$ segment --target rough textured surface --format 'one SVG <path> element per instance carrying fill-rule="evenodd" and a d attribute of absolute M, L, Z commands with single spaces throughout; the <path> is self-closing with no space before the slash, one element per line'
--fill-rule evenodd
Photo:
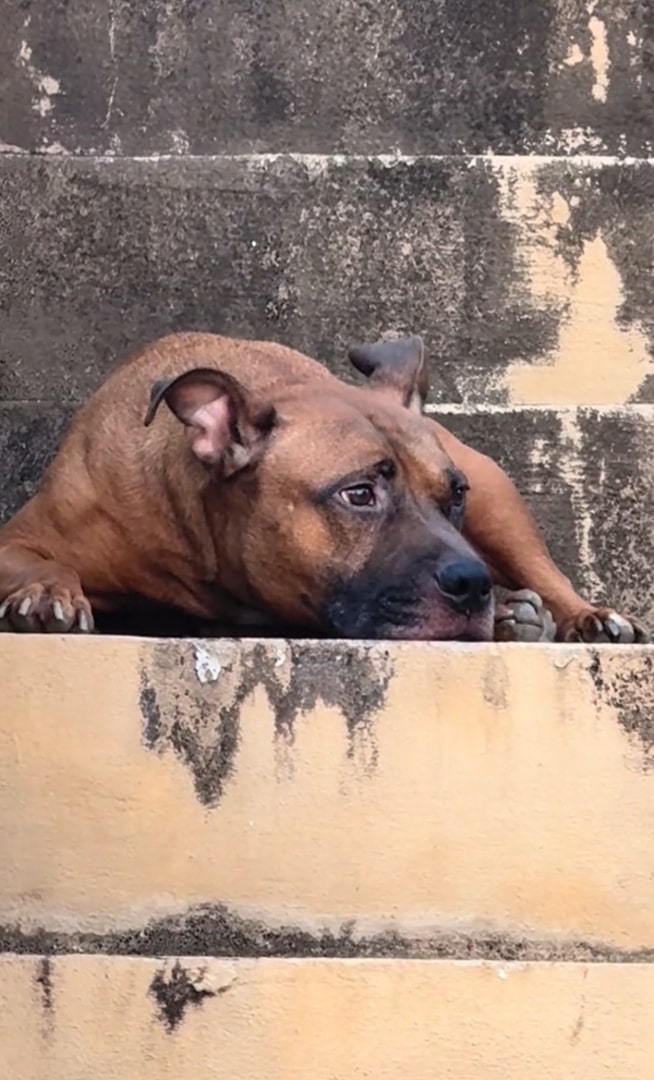
<path fill-rule="evenodd" d="M 4 957 L 0 961 L 0 1032 L 4 1066 L 11 1080 L 136 1080 L 218 1080 L 305 1080 L 309 1061 L 314 1080 L 352 1080 L 364 1076 L 393 1080 L 433 1076 L 435 1062 L 442 1080 L 468 1080 L 499 1076 L 509 1080 L 585 1080 L 601 1071 L 618 1080 L 647 1077 L 654 1054 L 654 1029 L 650 1023 L 654 972 L 650 965 L 513 965 L 386 961 L 326 962 L 192 960 L 169 958 L 142 960 L 96 957 L 71 957 L 52 960 L 52 1005 L 44 1004 L 38 982 L 41 962 L 35 958 Z"/>
<path fill-rule="evenodd" d="M 7 637 L 0 651 L 0 819 L 3 823 L 3 874 L 0 878 L 0 945 L 7 950 L 144 952 L 306 955 L 390 955 L 615 960 L 651 958 L 654 948 L 654 822 L 652 732 L 654 647 L 511 646 L 349 644 L 347 667 L 340 643 L 196 641 L 146 642 L 122 638 Z M 231 750 L 226 760 L 216 753 L 226 715 L 230 718 Z M 144 685 L 153 690 L 158 711 L 142 699 Z M 207 761 L 221 783 L 206 788 Z"/>
<path fill-rule="evenodd" d="M 146 0 L 136 6 L 124 0 L 94 1 L 81 7 L 65 1 L 24 0 L 5 5 L 0 53 L 0 141 L 26 149 L 142 154 L 155 152 L 210 153 L 293 150 L 316 152 L 458 152 L 593 151 L 648 153 L 654 140 L 652 113 L 654 24 L 648 0 L 419 0 L 386 0 L 384 4 L 286 1 L 271 6 L 263 0 Z"/>
<path fill-rule="evenodd" d="M 266 917 L 244 917 L 232 912 L 226 904 L 203 904 L 175 916 L 151 918 L 145 926 L 113 932 L 69 932 L 38 929 L 27 932 L 12 924 L 0 926 L 0 952 L 24 955 L 43 955 L 42 981 L 44 997 L 48 990 L 48 965 L 51 957 L 83 954 L 118 956 L 159 957 L 163 955 L 313 959 L 448 959 L 517 962 L 631 963 L 654 963 L 654 948 L 621 948 L 596 940 L 580 940 L 562 936 L 539 939 L 526 933 L 508 933 L 493 927 L 480 927 L 464 922 L 456 928 L 432 926 L 418 929 L 410 927 L 365 928 L 352 918 L 333 926 L 270 922 Z M 184 977 L 175 978 L 172 986 L 164 984 L 164 1005 L 174 1006 L 176 993 L 184 989 Z"/>
<path fill-rule="evenodd" d="M 650 238 L 654 224 L 654 165 L 616 166 L 556 162 L 419 160 L 179 159 L 155 161 L 34 158 L 0 155 L 0 233 L 5 254 L 0 272 L 0 400 L 80 401 L 129 350 L 171 329 L 207 329 L 239 336 L 279 339 L 344 371 L 346 346 L 390 331 L 423 333 L 429 351 L 433 401 L 604 404 L 654 400 L 651 343 L 654 338 Z"/>
<path fill-rule="evenodd" d="M 349 753 L 353 757 L 359 737 L 372 734 L 371 727 L 375 714 L 384 707 L 392 668 L 385 645 L 356 651 L 344 645 L 309 648 L 302 642 L 289 642 L 277 648 L 260 643 L 240 654 L 216 641 L 206 647 L 180 650 L 163 643 L 154 656 L 157 679 L 142 671 L 140 700 L 146 743 L 151 749 L 164 750 L 169 744 L 193 774 L 196 795 L 207 806 L 217 805 L 234 773 L 240 738 L 240 717 L 242 705 L 258 687 L 264 687 L 274 714 L 276 735 L 292 743 L 298 718 L 311 712 L 320 702 L 339 711 L 345 718 L 350 742 Z M 195 709 L 189 713 L 187 705 L 189 676 L 194 689 Z M 213 682 L 220 677 L 224 692 L 218 705 Z M 196 678 L 205 686 L 195 686 Z M 195 678 L 189 670 L 193 666 Z"/>
<path fill-rule="evenodd" d="M 654 625 L 654 583 L 649 569 L 654 561 L 654 541 L 650 524 L 654 516 L 654 424 L 650 406 L 615 409 L 503 409 L 470 413 L 443 411 L 435 415 L 462 439 L 501 461 L 533 510 L 557 562 L 586 594 L 642 616 Z M 0 407 L 0 521 L 7 519 L 34 491 L 44 466 L 53 457 L 71 407 L 28 405 Z"/>
<path fill-rule="evenodd" d="M 42 406 L 29 402 L 25 404 L 8 405 L 0 403 L 0 522 L 3 522 L 36 492 L 43 473 L 57 449 L 74 411 L 72 407 Z"/>

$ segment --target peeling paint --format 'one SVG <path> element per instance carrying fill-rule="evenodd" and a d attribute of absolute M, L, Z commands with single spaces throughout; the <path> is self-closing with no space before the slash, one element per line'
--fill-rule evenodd
<path fill-rule="evenodd" d="M 647 335 L 635 320 L 626 327 L 618 321 L 625 298 L 622 276 L 611 258 L 601 230 L 585 242 L 576 266 L 572 267 L 560 239 L 560 230 L 569 224 L 570 205 L 560 192 L 544 193 L 539 189 L 539 167 L 524 166 L 520 169 L 498 172 L 503 214 L 516 228 L 516 253 L 521 271 L 516 289 L 524 279 L 531 302 L 555 313 L 560 325 L 558 345 L 536 361 L 518 360 L 508 366 L 502 377 L 511 402 L 518 404 L 600 405 L 627 402 L 654 370 Z"/>
<path fill-rule="evenodd" d="M 591 536 L 593 513 L 593 507 L 589 505 L 585 472 L 585 463 L 586 449 L 575 411 L 561 413 L 561 435 L 565 450 L 559 461 L 559 468 L 569 488 L 573 511 L 573 520 L 577 544 L 584 574 L 585 587 L 589 597 L 602 597 L 604 590 L 604 584 L 595 569 Z"/>
<path fill-rule="evenodd" d="M 610 60 L 606 27 L 605 22 L 592 14 L 589 20 L 589 32 L 591 37 L 590 58 L 594 73 L 595 79 L 591 92 L 594 99 L 602 103 L 606 102 L 609 82 L 609 74 Z"/>
<path fill-rule="evenodd" d="M 110 64 L 112 71 L 111 84 L 107 100 L 107 106 L 105 116 L 101 126 L 106 129 L 110 124 L 112 119 L 115 99 L 119 80 L 119 72 L 117 64 L 116 45 L 117 21 L 116 0 L 108 0 L 108 31 L 109 57 Z"/>
<path fill-rule="evenodd" d="M 584 61 L 584 55 L 581 49 L 577 43 L 573 43 L 570 47 L 568 53 L 563 62 L 567 66 L 575 66 Z"/>
<path fill-rule="evenodd" d="M 32 109 L 42 117 L 46 117 L 53 107 L 52 98 L 61 93 L 61 87 L 59 81 L 53 77 L 40 71 L 32 62 L 32 49 L 24 39 L 20 44 L 18 55 L 18 63 L 24 68 L 34 85 L 39 95 L 34 99 Z"/>
<path fill-rule="evenodd" d="M 209 682 L 215 682 L 219 677 L 221 670 L 221 664 L 217 657 L 212 653 L 207 645 L 197 642 L 194 644 L 195 662 L 195 672 L 200 683 L 205 684 Z"/>
<path fill-rule="evenodd" d="M 261 644 L 242 651 L 236 641 L 225 640 L 201 643 L 192 641 L 179 642 L 174 650 L 164 644 L 157 649 L 154 668 L 142 670 L 140 699 L 144 743 L 160 753 L 170 746 L 193 772 L 196 794 L 208 806 L 216 806 L 232 775 L 240 739 L 240 719 L 243 703 L 260 687 L 264 688 L 274 713 L 276 740 L 288 748 L 293 744 L 295 718 L 311 710 L 319 699 L 341 711 L 348 727 L 349 755 L 356 758 L 365 773 L 375 770 L 377 748 L 373 717 L 383 705 L 393 670 L 382 648 L 370 647 L 368 653 L 356 655 L 339 642 L 324 642 L 318 651 L 302 641 L 281 643 L 274 654 Z M 288 774 L 291 765 L 285 750 L 279 759 L 282 772 Z M 188 659 L 193 665 L 195 688 L 187 678 Z"/>
<path fill-rule="evenodd" d="M 470 169 L 489 163 L 508 169 L 537 168 L 559 164 L 563 166 L 570 166 L 569 154 L 577 150 L 584 150 L 575 154 L 574 165 L 580 169 L 619 166 L 654 166 L 654 141 L 648 143 L 641 155 L 607 153 L 602 141 L 587 128 L 567 128 L 563 134 L 563 142 L 545 149 L 542 153 L 535 152 L 525 155 L 485 153 L 427 154 L 416 155 L 397 152 L 366 154 L 350 153 L 345 158 L 342 154 L 299 152 L 295 151 L 226 153 L 201 155 L 190 153 L 183 155 L 189 163 L 234 163 L 249 167 L 257 173 L 277 164 L 292 163 L 306 167 L 308 180 L 318 179 L 328 174 L 335 166 L 344 167 L 354 163 L 375 163 L 386 168 L 397 164 L 412 165 L 419 163 L 459 163 Z M 180 154 L 170 151 L 129 155 L 129 162 L 155 165 L 168 161 L 174 162 Z M 0 150 L 12 155 L 27 157 L 44 153 L 43 146 L 38 146 L 30 151 L 21 146 L 0 142 Z M 93 164 L 116 166 L 115 151 L 92 153 Z M 67 158 L 77 153 L 61 144 L 48 143 L 61 146 L 60 155 Z M 117 136 L 116 147 L 121 146 Z"/>

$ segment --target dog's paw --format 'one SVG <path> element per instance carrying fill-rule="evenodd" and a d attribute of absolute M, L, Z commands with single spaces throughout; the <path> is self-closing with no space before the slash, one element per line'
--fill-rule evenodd
<path fill-rule="evenodd" d="M 0 632 L 45 633 L 90 633 L 94 627 L 92 608 L 83 593 L 73 595 L 68 589 L 60 588 L 55 585 L 48 587 L 35 583 L 13 592 L 0 603 Z"/>
<path fill-rule="evenodd" d="M 565 642 L 579 642 L 591 644 L 644 644 L 650 642 L 650 634 L 642 623 L 634 618 L 622 615 L 607 607 L 601 607 L 589 612 L 585 611 L 563 624 L 559 632 L 559 639 Z"/>
<path fill-rule="evenodd" d="M 533 591 L 525 589 L 512 592 L 507 589 L 496 587 L 494 591 L 496 604 L 495 611 L 494 640 L 506 642 L 553 642 L 555 637 L 556 628 L 552 615 L 544 606 L 541 597 Z"/>

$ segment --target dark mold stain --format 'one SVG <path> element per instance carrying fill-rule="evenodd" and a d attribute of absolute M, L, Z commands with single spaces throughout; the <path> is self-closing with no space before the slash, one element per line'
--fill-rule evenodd
<path fill-rule="evenodd" d="M 592 409 L 579 409 L 577 416 L 582 438 L 579 456 L 583 462 L 583 485 L 586 504 L 592 508 L 589 542 L 595 572 L 604 586 L 604 595 L 594 595 L 594 600 L 629 610 L 648 624 L 652 622 L 654 607 L 654 583 L 652 577 L 652 536 L 650 523 L 654 514 L 654 492 L 651 469 L 651 424 L 646 416 L 626 415 L 624 411 L 599 413 Z"/>
<path fill-rule="evenodd" d="M 353 646 L 323 642 L 318 646 L 308 647 L 298 642 L 287 642 L 291 657 L 291 677 L 287 689 L 282 686 L 271 658 L 260 645 L 255 647 L 247 674 L 252 689 L 259 683 L 265 686 L 273 709 L 278 734 L 292 738 L 295 721 L 299 715 L 312 711 L 320 699 L 329 707 L 337 708 L 345 718 L 351 742 L 359 729 L 364 729 L 372 736 L 374 715 L 383 707 L 392 673 L 388 653 L 373 655 L 366 646 Z"/>
<path fill-rule="evenodd" d="M 314 932 L 291 925 L 271 926 L 261 919 L 240 917 L 222 903 L 194 907 L 182 915 L 155 920 L 136 930 L 103 934 L 85 933 L 62 934 L 43 930 L 26 933 L 16 926 L 0 926 L 0 949 L 20 954 L 90 954 L 157 957 L 170 956 L 373 958 L 445 958 L 508 961 L 555 961 L 643 963 L 654 963 L 654 948 L 625 949 L 601 942 L 574 938 L 533 939 L 528 936 L 492 930 L 475 932 L 435 930 L 429 935 L 414 937 L 395 930 L 386 930 L 364 937 L 357 937 L 355 920 L 344 921 L 337 930 L 318 929 Z M 162 972 L 155 978 L 152 989 L 166 1022 L 174 1025 L 188 1004 L 199 1004 L 208 993 L 189 985 L 188 977 L 181 970 L 166 981 Z"/>
<path fill-rule="evenodd" d="M 451 166 L 425 159 L 420 159 L 411 162 L 399 161 L 390 166 L 375 159 L 366 162 L 366 174 L 384 193 L 402 201 L 407 200 L 426 199 L 431 200 L 446 195 L 450 189 L 450 182 L 456 175 Z"/>
<path fill-rule="evenodd" d="M 644 771 L 649 772 L 654 768 L 654 702 L 652 698 L 652 675 L 654 668 L 652 655 L 648 652 L 639 653 L 637 665 L 614 665 L 609 658 L 609 663 L 603 663 L 596 648 L 588 665 L 588 670 L 594 685 L 598 698 L 616 711 L 618 722 L 630 740 L 638 743 L 642 751 Z"/>
<path fill-rule="evenodd" d="M 182 964 L 177 959 L 168 977 L 164 968 L 158 971 L 151 982 L 149 992 L 156 1002 L 159 1018 L 171 1034 L 180 1024 L 188 1007 L 200 1007 L 206 998 L 213 998 L 219 993 L 226 992 L 227 987 L 216 990 L 197 987 Z"/>
<path fill-rule="evenodd" d="M 651 209 L 654 196 L 654 170 L 625 162 L 600 168 L 585 167 L 568 162 L 548 165 L 539 170 L 537 184 L 541 194 L 548 195 L 555 191 L 564 197 L 570 208 L 569 221 L 558 228 L 557 250 L 575 274 L 586 244 L 601 235 L 611 261 L 618 271 L 624 291 L 624 298 L 615 316 L 617 324 L 623 328 L 633 327 L 648 338 L 651 350 L 654 339 L 654 320 L 650 272 L 651 254 L 647 239 L 651 234 Z M 645 377 L 630 399 L 636 402 L 648 402 L 653 400 L 653 381 Z"/>
<path fill-rule="evenodd" d="M 151 749 L 155 747 L 162 734 L 162 720 L 155 689 L 149 682 L 147 674 L 143 670 L 141 674 L 140 703 L 140 708 L 144 723 L 143 728 L 143 736 L 145 744 Z"/>
<path fill-rule="evenodd" d="M 35 981 L 39 989 L 40 996 L 43 1009 L 48 1013 L 53 1010 L 53 965 L 50 956 L 47 955 L 42 957 L 38 964 L 35 976 Z"/>
<path fill-rule="evenodd" d="M 145 702 L 141 694 L 141 708 L 144 721 L 144 742 L 149 749 L 163 751 L 169 744 L 192 772 L 195 791 L 200 801 L 207 806 L 217 805 L 232 774 L 239 741 L 239 700 L 224 704 L 216 700 L 214 684 L 203 685 L 198 682 L 190 664 L 184 672 L 188 657 L 186 648 L 182 644 L 181 651 L 172 643 L 165 647 L 159 646 L 156 653 L 166 672 L 163 682 L 170 678 L 170 666 L 176 660 L 180 670 L 172 686 L 165 685 L 158 691 L 155 685 L 156 676 L 142 672 L 142 683 L 148 691 Z M 156 726 L 156 737 L 148 738 L 151 733 Z M 156 717 L 157 725 L 151 723 L 151 716 Z"/>
<path fill-rule="evenodd" d="M 457 330 L 441 342 L 429 326 L 429 354 L 432 369 L 438 368 L 441 378 L 456 392 L 443 399 L 436 384 L 430 382 L 430 401 L 444 400 L 461 403 L 481 397 L 487 404 L 507 404 L 507 389 L 495 377 L 512 362 L 527 356 L 534 359 L 544 355 L 558 342 L 560 315 L 546 306 L 535 307 L 519 256 L 520 232 L 516 224 L 506 220 L 495 167 L 481 162 L 465 180 L 460 176 L 452 186 L 457 192 L 451 196 L 458 200 L 462 234 L 460 249 L 459 293 L 447 315 Z M 441 283 L 434 281 L 434 296 Z"/>
<path fill-rule="evenodd" d="M 364 733 L 372 744 L 371 767 L 376 763 L 374 716 L 384 704 L 392 672 L 387 652 L 363 645 L 351 646 L 335 642 L 307 643 L 290 641 L 283 643 L 290 655 L 290 678 L 287 686 L 282 682 L 274 654 L 260 643 L 239 648 L 234 642 L 233 660 L 221 660 L 221 671 L 216 681 L 201 685 L 194 672 L 193 643 L 180 642 L 157 645 L 151 670 L 142 674 L 141 708 L 144 724 L 144 741 L 149 748 L 161 751 L 169 744 L 192 771 L 196 793 L 202 803 L 210 807 L 217 805 L 234 770 L 234 763 L 239 743 L 240 716 L 243 703 L 259 686 L 264 687 L 274 713 L 276 736 L 292 744 L 296 717 L 314 709 L 319 700 L 343 713 L 349 734 L 349 755 L 354 756 L 357 736 Z"/>
<path fill-rule="evenodd" d="M 170 731 L 170 742 L 177 754 L 193 771 L 195 788 L 198 798 L 207 806 L 216 805 L 223 793 L 225 786 L 233 771 L 235 756 L 239 741 L 239 710 L 237 704 L 219 708 L 217 712 L 218 725 L 215 724 L 216 712 L 207 701 L 199 701 L 199 719 L 204 724 L 209 724 L 213 729 L 213 737 L 207 744 L 188 722 L 188 713 L 180 711 Z"/>
<path fill-rule="evenodd" d="M 544 114 L 550 94 L 550 71 L 548 65 L 548 45 L 555 13 L 551 3 L 525 5 L 523 0 L 504 0 L 490 4 L 487 0 L 445 0 L 437 5 L 399 0 L 397 7 L 402 16 L 400 38 L 390 51 L 391 57 L 401 51 L 411 60 L 411 71 L 403 71 L 399 84 L 402 88 L 402 148 L 428 148 L 435 152 L 481 152 L 489 146 L 498 154 L 514 152 L 536 140 L 546 126 Z"/>
<path fill-rule="evenodd" d="M 393 2 L 306 6 L 290 21 L 285 7 L 258 0 L 242 0 L 238 5 L 187 1 L 173 10 L 160 9 L 155 0 L 118 6 L 109 35 L 107 4 L 44 4 L 29 0 L 5 5 L 3 25 L 3 139 L 36 153 L 59 141 L 68 153 L 108 153 L 116 144 L 129 156 L 167 151 L 171 132 L 183 130 L 191 155 L 295 150 L 299 152 L 380 152 L 393 146 L 410 153 L 525 153 L 535 149 L 556 152 L 566 128 L 576 125 L 608 151 L 645 155 L 651 136 L 653 17 L 647 0 L 617 0 L 598 11 L 605 19 L 612 74 L 605 102 L 597 103 L 591 97 L 592 69 L 587 58 L 573 68 L 557 62 L 562 43 L 578 43 L 588 54 L 588 18 L 584 4 L 527 3 L 523 0 L 397 0 Z M 54 97 L 47 116 L 35 113 L 29 71 L 9 60 L 18 54 L 28 15 L 30 20 L 28 38 L 36 67 L 63 78 L 63 93 Z M 639 38 L 638 56 L 629 48 L 629 30 Z"/>

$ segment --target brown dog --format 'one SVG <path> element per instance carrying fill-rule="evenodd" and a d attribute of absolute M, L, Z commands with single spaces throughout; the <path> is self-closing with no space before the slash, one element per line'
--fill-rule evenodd
<path fill-rule="evenodd" d="M 559 640 L 644 641 L 647 633 L 636 621 L 584 602 L 554 565 L 528 511 L 506 474 L 491 460 L 468 447 L 422 413 L 427 381 L 421 340 L 414 338 L 351 349 L 350 360 L 369 379 L 363 387 L 345 384 L 312 359 L 280 345 L 191 333 L 167 336 L 122 363 L 79 413 L 36 495 L 0 532 L 0 630 L 90 631 L 94 611 L 170 609 L 235 628 L 273 626 L 344 637 L 452 639 L 527 638 L 542 635 L 538 597 L 508 594 L 495 612 L 492 584 L 536 592 L 553 615 Z"/>

